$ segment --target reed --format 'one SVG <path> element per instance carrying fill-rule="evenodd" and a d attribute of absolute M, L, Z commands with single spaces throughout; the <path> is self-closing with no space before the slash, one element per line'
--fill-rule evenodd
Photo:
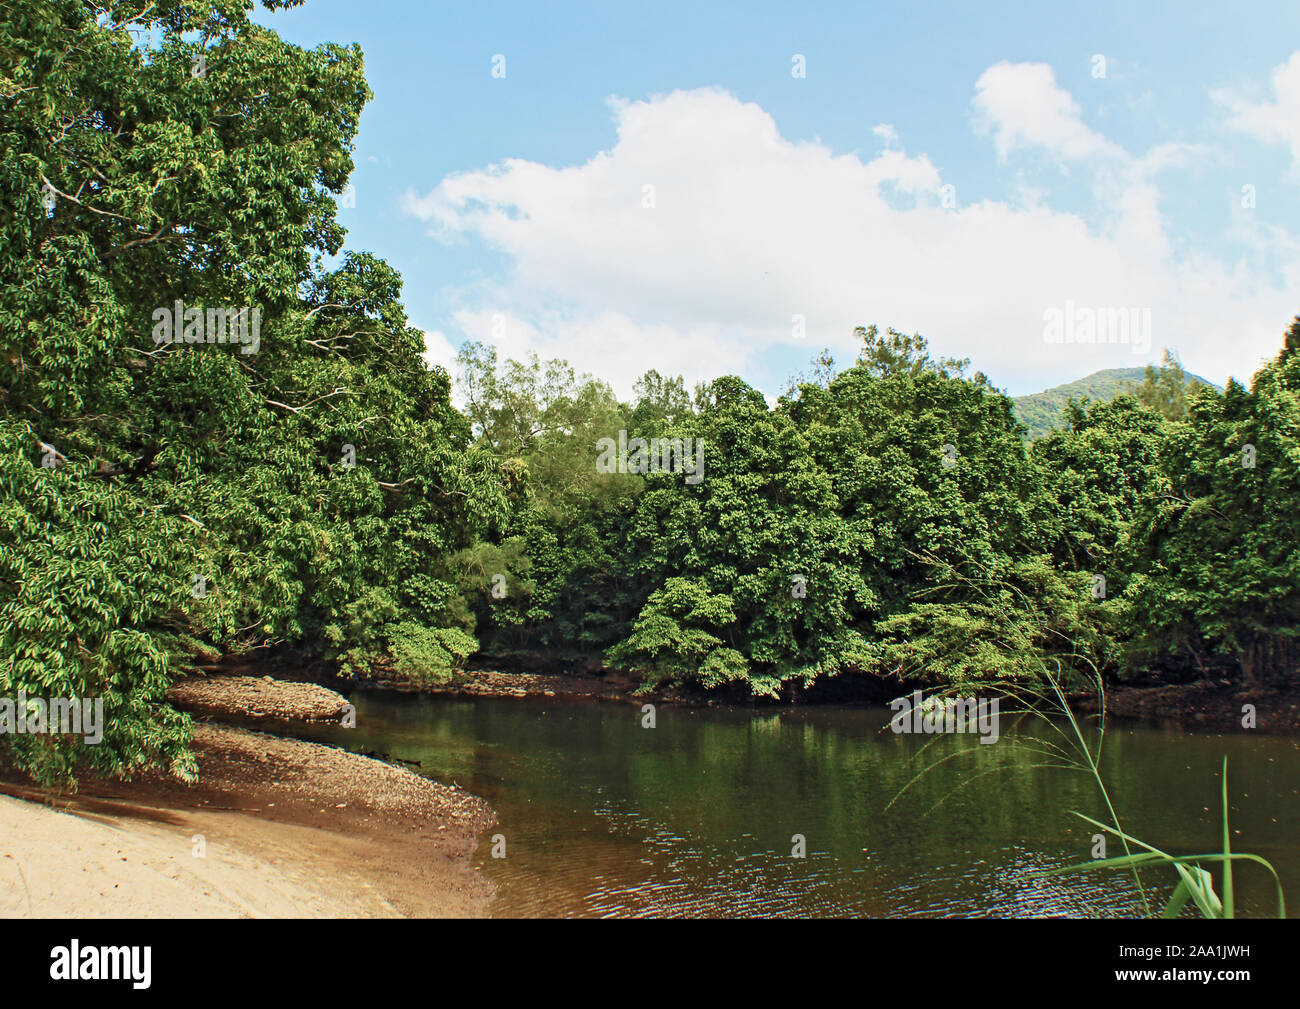
<path fill-rule="evenodd" d="M 1175 856 L 1125 832 L 1100 767 L 1106 732 L 1106 688 L 1100 673 L 1086 659 L 1082 662 L 1091 668 L 1093 685 L 1099 697 L 1096 742 L 1093 746 L 1062 685 L 1059 659 L 1056 673 L 1043 661 L 1040 675 L 1050 690 L 1023 683 L 980 684 L 984 691 L 995 685 L 1016 706 L 1004 706 L 1003 712 L 1039 718 L 1063 738 L 1059 742 L 1049 737 L 1024 744 L 1039 751 L 1046 759 L 1039 763 L 1014 765 L 1018 770 L 1055 766 L 1085 773 L 1092 778 L 1111 822 L 1107 823 L 1072 809 L 1071 814 L 1120 840 L 1124 855 L 1092 860 L 1031 874 L 1040 877 L 1108 870 L 1127 870 L 1133 874 L 1146 917 L 1177 918 L 1190 901 L 1205 918 L 1235 918 L 1233 863 L 1245 862 L 1260 865 L 1273 877 L 1277 917 L 1286 917 L 1284 893 L 1275 868 L 1260 855 L 1232 851 L 1230 836 L 1228 762 L 1225 755 L 1222 767 L 1222 851 Z M 1139 871 L 1165 867 L 1175 872 L 1177 881 L 1172 893 L 1157 916 Z M 908 781 L 885 808 L 893 805 L 913 784 L 945 761 L 989 749 L 974 745 L 930 763 Z M 975 779 L 1014 766 L 997 765 L 969 776 L 941 798 L 932 809 Z M 1203 866 L 1218 864 L 1222 871 L 1221 893 L 1216 891 L 1214 875 Z M 944 698 L 964 689 L 956 686 L 932 693 L 931 698 Z M 919 751 L 924 754 L 935 738 Z"/>

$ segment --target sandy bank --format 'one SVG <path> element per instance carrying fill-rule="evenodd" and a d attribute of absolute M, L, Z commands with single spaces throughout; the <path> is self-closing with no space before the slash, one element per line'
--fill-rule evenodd
<path fill-rule="evenodd" d="M 158 775 L 127 782 L 84 779 L 76 797 L 58 799 L 52 809 L 37 804 L 47 797 L 11 772 L 0 777 L 0 791 L 14 797 L 0 805 L 0 914 L 46 917 L 160 917 L 273 916 L 280 917 L 477 916 L 483 913 L 492 890 L 469 863 L 480 833 L 495 821 L 491 809 L 477 797 L 387 764 L 330 747 L 217 725 L 198 725 L 194 736 L 201 782 L 191 787 Z M 195 834 L 203 837 L 203 857 L 196 856 Z"/>
<path fill-rule="evenodd" d="M 358 902 L 325 892 L 310 878 L 299 878 L 227 844 L 204 844 L 201 858 L 195 840 L 201 829 L 199 818 L 164 817 L 159 810 L 138 810 L 127 816 L 110 812 L 72 814 L 10 797 L 0 797 L 0 916 L 16 917 L 94 918 L 107 917 L 187 918 L 348 916 L 357 912 Z M 214 833 L 229 834 L 210 823 L 202 827 Z"/>

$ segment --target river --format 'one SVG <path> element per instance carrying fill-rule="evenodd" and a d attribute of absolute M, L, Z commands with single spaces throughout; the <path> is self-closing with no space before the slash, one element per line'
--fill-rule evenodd
<path fill-rule="evenodd" d="M 891 715 L 885 708 L 829 707 L 731 709 L 660 705 L 649 729 L 637 704 L 554 698 L 471 698 L 356 691 L 357 728 L 318 727 L 312 738 L 408 761 L 420 773 L 481 795 L 498 810 L 500 822 L 480 840 L 475 864 L 498 887 L 490 913 L 506 916 L 1119 916 L 1141 912 L 1133 877 L 1117 871 L 1035 879 L 1034 872 L 1091 858 L 1094 830 L 1068 810 L 1106 819 L 1092 778 L 1076 771 L 1042 766 L 1041 741 L 1062 738 L 1048 725 L 1032 720 L 1013 727 L 1008 716 L 996 745 L 977 745 L 974 736 L 922 736 L 881 731 Z M 1225 735 L 1127 723 L 1107 731 L 1103 766 L 1115 805 L 1129 833 L 1167 851 L 1190 854 L 1221 847 L 1219 763 L 1228 755 L 1234 849 L 1263 855 L 1278 869 L 1296 915 L 1300 894 L 1300 740 L 1243 733 Z M 1274 893 L 1264 871 L 1247 866 L 1237 872 L 1238 914 L 1270 913 Z M 1144 875 L 1153 903 L 1168 896 L 1173 873 L 1165 869 Z M 952 754 L 893 803 L 888 805 L 922 768 Z M 1118 841 L 1110 838 L 1107 855 L 1123 854 Z"/>

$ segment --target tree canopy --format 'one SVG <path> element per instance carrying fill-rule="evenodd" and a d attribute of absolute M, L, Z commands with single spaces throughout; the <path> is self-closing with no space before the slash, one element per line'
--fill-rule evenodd
<path fill-rule="evenodd" d="M 152 764 L 192 777 L 189 721 L 163 701 L 170 682 L 223 656 L 289 654 L 326 663 L 340 673 L 441 681 L 470 656 L 548 658 L 637 670 L 645 683 L 733 684 L 770 696 L 836 675 L 958 683 L 1033 677 L 1036 659 L 1094 664 L 1112 677 L 1227 677 L 1252 685 L 1297 673 L 1300 598 L 1300 319 L 1290 326 L 1279 355 L 1246 386 L 1190 387 L 1174 359 L 1114 400 L 1071 404 L 1062 427 L 1030 443 L 1009 399 L 964 361 L 931 359 L 923 337 L 862 326 L 857 361 L 840 371 L 826 353 L 774 403 L 734 375 L 687 388 L 680 377 L 646 371 L 629 402 L 564 360 L 504 360 L 483 344 L 462 347 L 455 376 L 425 364 L 423 334 L 406 319 L 400 274 L 373 253 L 345 249 L 334 198 L 347 186 L 359 116 L 370 95 L 357 46 L 295 47 L 250 20 L 243 0 L 135 4 L 29 0 L 7 5 L 0 36 L 0 696 L 103 697 L 107 726 L 102 744 L 50 734 L 0 736 L 8 757 L 46 782 L 72 782 L 79 767 L 122 775 Z"/>

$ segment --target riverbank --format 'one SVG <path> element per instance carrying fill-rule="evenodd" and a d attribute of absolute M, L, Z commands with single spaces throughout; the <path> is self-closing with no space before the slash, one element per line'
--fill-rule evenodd
<path fill-rule="evenodd" d="M 1184 728 L 1225 732 L 1256 731 L 1271 734 L 1300 735 L 1300 688 L 1280 689 L 1263 688 L 1251 690 L 1217 681 L 1203 682 L 1154 686 L 1121 686 L 1108 691 L 1106 701 L 1108 714 L 1115 717 L 1178 725 Z M 1095 697 L 1079 701 L 1079 707 L 1086 712 L 1095 712 L 1098 706 Z M 1248 716 L 1254 718 L 1252 727 L 1243 723 Z"/>
<path fill-rule="evenodd" d="M 356 730 L 322 727 L 312 737 L 391 755 L 442 781 L 457 781 L 486 798 L 498 812 L 509 857 L 494 860 L 480 847 L 481 870 L 496 887 L 490 913 L 508 917 L 1114 917 L 1140 913 L 1141 899 L 1123 873 L 1039 878 L 1036 873 L 1077 863 L 1091 836 L 1071 810 L 1106 816 L 1093 781 L 1053 760 L 1043 768 L 1041 751 L 1062 743 L 1061 726 L 1004 713 L 998 745 L 980 746 L 975 739 L 888 732 L 889 709 L 867 704 L 658 705 L 652 724 L 635 701 L 535 696 L 440 696 L 359 689 L 350 695 L 359 716 Z M 1300 784 L 1295 737 L 1272 733 L 1195 730 L 1115 720 L 1107 749 L 1106 781 L 1118 813 L 1134 836 L 1178 854 L 1211 850 L 1222 830 L 1219 809 L 1223 758 L 1230 758 L 1234 847 L 1261 855 L 1278 867 L 1288 893 L 1300 887 L 1300 860 L 1291 815 Z M 1268 873 L 1249 866 L 1236 881 L 1241 914 L 1269 914 Z M 1155 874 L 1150 885 L 1166 899 L 1175 881 L 1173 872 Z M 807 840 L 807 859 L 792 857 L 797 833 Z"/>
<path fill-rule="evenodd" d="M 623 782 L 628 808 L 652 809 L 674 838 L 691 834 L 675 817 L 697 824 L 737 800 L 742 813 L 718 837 L 766 824 L 767 810 L 780 809 L 824 839 L 840 828 L 825 821 L 824 788 L 806 790 L 802 777 L 764 776 L 758 790 L 732 788 L 757 745 L 769 754 L 763 767 L 799 766 L 791 754 L 819 753 L 833 765 L 827 775 L 859 773 L 837 762 L 838 744 L 807 748 L 807 731 L 879 744 L 873 704 L 748 704 L 678 695 L 692 710 L 660 710 L 660 732 L 646 734 L 638 716 L 622 718 L 616 708 L 644 703 L 630 677 L 508 673 L 484 670 L 431 691 L 487 699 L 487 705 L 425 705 L 412 698 L 353 698 L 365 714 L 356 730 L 337 727 L 349 706 L 345 697 L 321 684 L 245 675 L 195 678 L 169 691 L 170 701 L 202 718 L 246 723 L 199 722 L 194 741 L 202 778 L 195 787 L 154 775 L 129 783 L 83 779 L 80 794 L 53 799 L 12 774 L 0 773 L 0 915 L 81 918 L 483 916 L 495 892 L 471 861 L 481 836 L 497 821 L 496 811 L 454 783 L 473 779 L 498 808 L 512 847 L 511 872 L 495 876 L 498 914 L 643 914 L 672 897 L 677 914 L 736 908 L 823 913 L 825 908 L 785 893 L 772 876 L 768 905 L 746 890 L 748 876 L 715 888 L 716 865 L 706 865 L 686 890 L 680 888 L 676 858 L 699 859 L 695 841 L 685 842 L 657 877 L 640 875 L 648 836 L 613 831 L 590 809 L 609 807 L 609 782 Z M 1110 696 L 1111 714 L 1166 723 L 1184 746 L 1234 746 L 1234 765 L 1248 766 L 1256 740 L 1221 741 L 1214 733 L 1239 727 L 1241 696 L 1217 683 L 1177 687 L 1128 687 Z M 333 726 L 312 734 L 368 752 L 398 752 L 447 783 L 441 785 L 393 765 L 333 747 L 277 735 L 309 722 Z M 1300 699 L 1289 693 L 1254 694 L 1259 734 L 1278 736 L 1294 725 Z M 892 850 L 902 811 L 877 833 L 874 805 L 853 836 L 869 864 Z M 718 777 L 680 772 L 681 754 L 706 752 L 709 760 L 732 759 L 734 775 Z M 768 871 L 766 834 L 757 849 L 713 841 L 752 872 Z M 894 914 L 898 906 L 864 896 L 833 905 L 846 911 Z M 900 764 L 897 778 L 876 783 L 876 798 L 901 789 L 915 769 Z M 1027 835 L 1050 851 L 1056 824 L 1039 824 Z M 1272 808 L 1257 812 L 1250 835 L 1268 837 Z M 1149 826 L 1177 839 L 1185 818 L 1174 817 Z M 908 907 L 913 914 L 948 906 L 940 895 Z M 1027 907 L 1014 901 L 980 906 L 1018 915 Z M 626 780 L 628 754 L 637 754 L 642 777 Z M 1170 710 L 1201 731 L 1173 731 Z M 1061 914 L 1087 913 L 1090 905 L 1058 904 Z M 1208 759 L 1188 781 L 1212 779 Z M 818 862 L 809 893 L 831 867 Z M 1160 730 L 1137 729 L 1134 739 L 1153 739 Z M 904 859 L 891 872 L 916 870 Z M 567 698 L 616 704 L 560 703 Z"/>
<path fill-rule="evenodd" d="M 1122 684 L 1107 686 L 1106 707 L 1111 717 L 1175 725 L 1188 729 L 1228 732 L 1245 731 L 1246 704 L 1253 706 L 1254 724 L 1250 731 L 1289 735 L 1300 734 L 1300 688 L 1247 690 L 1221 681 L 1204 681 L 1195 683 L 1140 686 Z M 587 698 L 642 703 L 684 703 L 705 706 L 750 706 L 757 702 L 744 690 L 694 690 L 670 687 L 642 694 L 637 693 L 639 679 L 626 672 L 591 673 L 587 672 L 522 673 L 485 669 L 461 670 L 445 684 L 421 686 L 382 680 L 371 681 L 366 685 L 386 690 L 481 697 L 536 697 Z M 763 700 L 756 703 L 789 706 L 793 704 L 884 704 L 893 697 L 907 693 L 908 688 L 892 682 L 846 675 L 816 685 L 809 691 L 789 692 L 779 700 Z M 1071 700 L 1077 711 L 1094 714 L 1099 707 L 1096 695 L 1084 695 Z"/>
<path fill-rule="evenodd" d="M 9 768 L 0 773 L 0 865 L 0 915 L 46 917 L 475 917 L 484 915 L 492 890 L 470 864 L 480 834 L 495 822 L 495 813 L 484 801 L 453 785 L 436 783 L 399 767 L 332 747 L 221 724 L 198 723 L 193 740 L 201 778 L 190 786 L 158 773 L 128 782 L 83 777 L 76 796 L 52 796 Z M 272 717 L 286 723 L 347 702 L 323 687 L 241 677 L 187 684 L 182 704 L 197 704 L 222 717 Z"/>

